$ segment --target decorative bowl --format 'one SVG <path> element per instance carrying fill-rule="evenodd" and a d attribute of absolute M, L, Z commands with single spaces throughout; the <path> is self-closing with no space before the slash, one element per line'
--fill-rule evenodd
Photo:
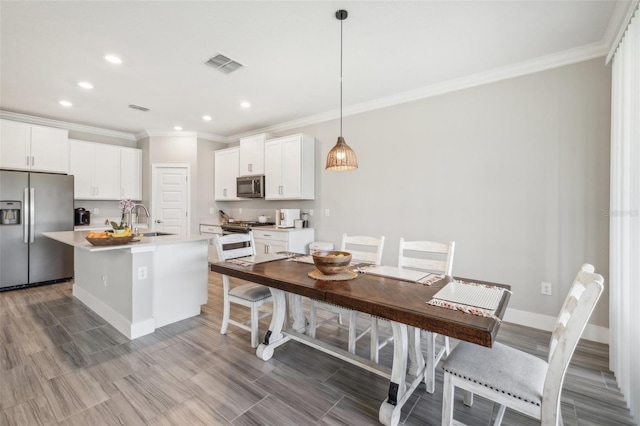
<path fill-rule="evenodd" d="M 134 235 L 127 235 L 129 236 L 117 237 L 113 237 L 111 236 L 103 238 L 94 238 L 86 237 L 86 240 L 90 243 L 95 246 L 104 246 L 119 245 L 126 244 L 130 242 L 134 239 Z"/>
<path fill-rule="evenodd" d="M 324 274 L 328 275 L 340 273 L 346 269 L 351 262 L 351 253 L 344 251 L 325 251 L 319 250 L 312 253 L 314 263 L 317 269 Z"/>

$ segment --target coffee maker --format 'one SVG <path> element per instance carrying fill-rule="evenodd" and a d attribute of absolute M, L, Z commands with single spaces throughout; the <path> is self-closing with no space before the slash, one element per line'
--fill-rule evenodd
<path fill-rule="evenodd" d="M 75 221 L 74 219 L 75 226 L 90 225 L 90 211 L 87 210 L 83 208 L 80 207 L 75 209 Z"/>

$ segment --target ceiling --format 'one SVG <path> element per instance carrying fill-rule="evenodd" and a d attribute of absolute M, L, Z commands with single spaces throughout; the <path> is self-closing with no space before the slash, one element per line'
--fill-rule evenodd
<path fill-rule="evenodd" d="M 337 9 L 346 9 L 350 16 L 344 21 L 343 98 L 345 115 L 426 96 L 468 85 L 605 55 L 620 27 L 620 14 L 630 6 L 628 1 L 293 1 L 1 1 L 0 5 L 0 110 L 137 135 L 150 132 L 173 132 L 175 125 L 213 140 L 230 141 L 246 133 L 336 118 L 339 114 L 340 22 L 334 17 Z M 245 66 L 227 75 L 204 63 L 219 52 Z M 118 66 L 104 61 L 104 54 L 116 54 L 124 61 Z M 78 81 L 90 81 L 95 88 L 87 90 L 77 86 Z M 127 107 L 132 104 L 148 107 L 148 113 Z M 240 101 L 250 101 L 251 109 L 240 108 Z M 70 108 L 59 105 L 60 99 L 74 103 Z M 202 115 L 212 116 L 212 121 L 203 121 Z"/>

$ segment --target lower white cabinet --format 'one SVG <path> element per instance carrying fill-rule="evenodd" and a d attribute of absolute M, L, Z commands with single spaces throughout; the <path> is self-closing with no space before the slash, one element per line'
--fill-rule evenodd
<path fill-rule="evenodd" d="M 314 241 L 314 229 L 310 228 L 292 229 L 271 229 L 269 230 L 252 228 L 253 232 L 256 250 L 258 254 L 276 253 L 282 251 L 286 251 L 304 254 L 307 253 L 309 244 Z"/>

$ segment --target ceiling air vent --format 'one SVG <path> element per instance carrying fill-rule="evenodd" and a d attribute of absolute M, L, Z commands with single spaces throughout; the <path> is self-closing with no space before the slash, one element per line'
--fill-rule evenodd
<path fill-rule="evenodd" d="M 214 57 L 210 58 L 205 64 L 209 65 L 226 74 L 229 74 L 237 70 L 243 66 L 243 65 L 223 55 L 219 54 Z"/>
<path fill-rule="evenodd" d="M 130 104 L 129 107 L 133 109 L 139 110 L 145 112 L 149 111 L 149 108 L 148 108 L 141 106 L 133 104 Z"/>

